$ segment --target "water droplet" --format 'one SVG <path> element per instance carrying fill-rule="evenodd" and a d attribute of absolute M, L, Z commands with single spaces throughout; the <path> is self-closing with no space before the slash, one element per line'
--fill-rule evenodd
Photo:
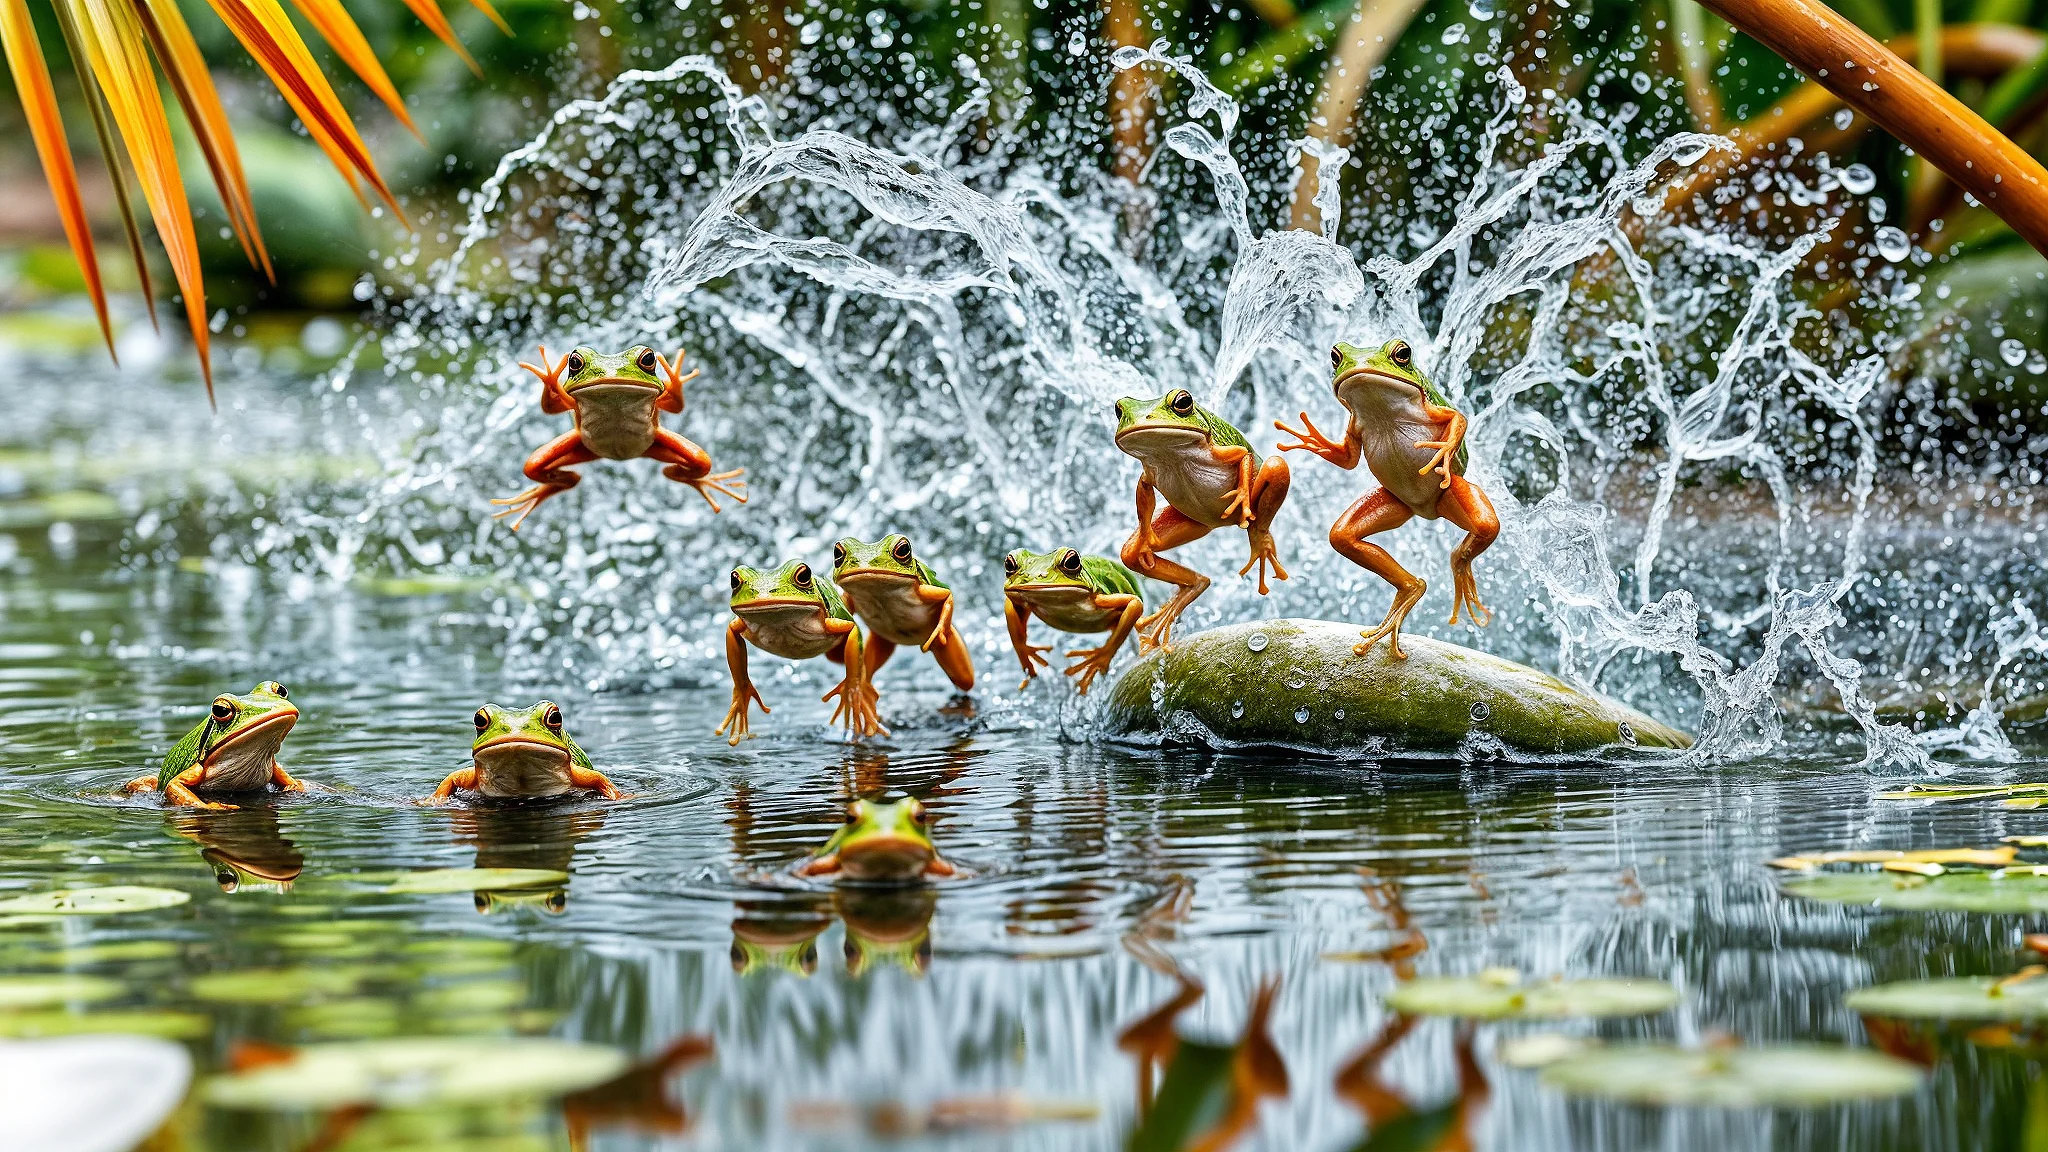
<path fill-rule="evenodd" d="M 1067 49 L 1070 55 L 1077 57 L 1085 55 L 1087 50 L 1087 40 L 1083 32 L 1077 28 L 1072 34 L 1067 45 Z M 1130 65 L 1118 61 L 1118 67 L 1129 67 Z"/>
<path fill-rule="evenodd" d="M 1233 719 L 1241 718 L 1244 712 L 1244 704 L 1242 700 L 1238 700 L 1233 702 L 1231 709 L 1231 715 Z"/>
<path fill-rule="evenodd" d="M 1493 18 L 1498 12 L 1497 0 L 1471 0 L 1468 9 L 1470 15 L 1476 20 L 1488 20 Z"/>
<path fill-rule="evenodd" d="M 810 20 L 803 25 L 799 33 L 799 41 L 806 45 L 815 45 L 821 40 L 824 32 L 824 23 L 819 20 Z"/>
<path fill-rule="evenodd" d="M 1872 169 L 1861 163 L 1850 165 L 1841 171 L 1840 178 L 1842 187 L 1852 194 L 1860 196 L 1870 193 L 1875 186 L 1876 178 Z"/>
<path fill-rule="evenodd" d="M 1468 38 L 1465 24 L 1460 22 L 1449 25 L 1443 32 L 1441 36 L 1441 42 L 1446 45 L 1451 45 L 1466 42 Z"/>
<path fill-rule="evenodd" d="M 1698 162 L 1705 157 L 1709 149 L 1707 144 L 1703 142 L 1687 144 L 1673 153 L 1673 161 L 1682 166 L 1690 166 Z"/>
<path fill-rule="evenodd" d="M 1846 107 L 1837 111 L 1833 117 L 1833 127 L 1838 130 L 1846 130 L 1851 127 L 1854 121 L 1854 112 Z"/>
<path fill-rule="evenodd" d="M 2032 374 L 2038 375 L 2048 372 L 2048 355 L 2044 355 L 2042 351 L 2036 350 L 2029 355 L 2025 364 L 2026 370 Z"/>
<path fill-rule="evenodd" d="M 2017 367 L 2023 364 L 2027 358 L 2028 349 L 2022 342 L 2016 339 L 2008 338 L 2000 342 L 1999 352 L 2001 359 L 2009 366 Z"/>
<path fill-rule="evenodd" d="M 1306 678 L 1297 674 L 1287 678 L 1286 683 L 1287 687 L 1292 690 L 1299 690 L 1305 687 L 1307 683 Z"/>
<path fill-rule="evenodd" d="M 1266 634 L 1262 632 L 1255 632 L 1248 638 L 1247 645 L 1252 652 L 1261 652 L 1267 647 L 1269 640 Z"/>
<path fill-rule="evenodd" d="M 1345 720 L 1346 711 L 1341 708 L 1334 710 L 1334 718 L 1339 721 Z"/>
<path fill-rule="evenodd" d="M 1911 251 L 1911 240 L 1904 231 L 1896 227 L 1887 225 L 1876 229 L 1874 239 L 1877 250 L 1884 258 L 1894 263 L 1904 260 Z"/>
<path fill-rule="evenodd" d="M 1294 717 L 1298 724 L 1304 724 L 1308 721 L 1310 714 L 1310 710 L 1305 706 L 1296 709 Z"/>
<path fill-rule="evenodd" d="M 1631 725 L 1627 721 L 1618 722 L 1617 729 L 1619 738 L 1626 744 L 1634 746 L 1638 740 Z"/>
<path fill-rule="evenodd" d="M 1888 212 L 1888 203 L 1882 196 L 1871 196 L 1866 201 L 1866 211 L 1872 223 L 1877 224 L 1883 223 Z"/>
<path fill-rule="evenodd" d="M 1647 73 L 1639 71 L 1633 74 L 1630 79 L 1631 86 L 1639 94 L 1646 94 L 1650 91 L 1652 82 Z"/>
<path fill-rule="evenodd" d="M 1490 716 L 1491 710 L 1489 704 L 1483 700 L 1474 702 L 1469 709 L 1471 718 L 1475 722 L 1485 722 Z"/>

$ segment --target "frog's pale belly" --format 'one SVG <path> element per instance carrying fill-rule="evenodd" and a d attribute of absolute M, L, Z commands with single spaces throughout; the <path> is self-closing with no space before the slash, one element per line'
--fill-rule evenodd
<path fill-rule="evenodd" d="M 1184 515 L 1213 529 L 1227 523 L 1224 514 L 1241 479 L 1240 464 L 1219 460 L 1210 439 L 1191 430 L 1138 428 L 1119 436 L 1119 447 L 1141 461 L 1156 490 L 1176 509 Z"/>
<path fill-rule="evenodd" d="M 273 721 L 263 726 L 247 730 L 229 745 L 218 749 L 207 765 L 198 786 L 202 790 L 222 792 L 243 792 L 265 789 L 271 781 L 271 770 L 277 752 L 292 724 Z"/>
<path fill-rule="evenodd" d="M 633 459 L 644 456 L 653 443 L 657 425 L 656 402 L 660 395 L 659 390 L 633 384 L 591 384 L 571 394 L 576 408 L 580 434 L 585 446 L 599 457 L 609 459 Z"/>
<path fill-rule="evenodd" d="M 921 646 L 937 624 L 942 602 L 927 602 L 917 594 L 918 582 L 911 578 L 885 574 L 849 574 L 838 581 L 856 605 L 855 611 L 875 635 L 899 645 Z"/>
<path fill-rule="evenodd" d="M 760 648 L 774 655 L 796 660 L 809 659 L 826 653 L 843 639 L 843 635 L 826 630 L 827 615 L 814 604 L 760 606 L 734 610 L 745 623 L 747 637 Z"/>
<path fill-rule="evenodd" d="M 1033 612 L 1054 628 L 1071 633 L 1088 633 L 1110 630 L 1120 613 L 1097 607 L 1096 594 L 1092 589 L 1076 586 L 1060 586 L 1043 589 L 1011 588 L 1007 592 L 1032 608 Z"/>
<path fill-rule="evenodd" d="M 498 798 L 557 797 L 572 790 L 570 777 L 571 757 L 566 750 L 550 744 L 524 741 L 504 741 L 478 750 L 474 754 L 478 791 L 486 796 Z"/>
<path fill-rule="evenodd" d="M 1338 394 L 1361 433 L 1363 455 L 1369 469 L 1382 485 L 1416 515 L 1428 519 L 1438 518 L 1442 479 L 1433 469 L 1424 475 L 1421 470 L 1435 459 L 1436 450 L 1414 446 L 1419 442 L 1439 440 L 1446 428 L 1426 416 L 1420 391 L 1406 382 L 1368 375 L 1348 378 Z"/>

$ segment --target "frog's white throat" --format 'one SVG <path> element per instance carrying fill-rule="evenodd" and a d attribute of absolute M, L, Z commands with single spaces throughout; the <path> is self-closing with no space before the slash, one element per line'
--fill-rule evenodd
<path fill-rule="evenodd" d="M 557 744 L 505 735 L 473 749 L 473 761 L 478 774 L 478 791 L 487 796 L 506 798 L 552 796 L 567 793 L 571 787 L 570 774 L 571 756 L 567 748 Z"/>
<path fill-rule="evenodd" d="M 1166 454 L 1184 450 L 1208 440 L 1208 433 L 1202 429 L 1183 424 L 1141 423 L 1119 431 L 1115 438 L 1119 448 L 1128 454 L 1141 457 L 1153 454 Z"/>
<path fill-rule="evenodd" d="M 249 726 L 229 733 L 205 753 L 204 787 L 212 791 L 254 791 L 266 787 L 271 779 L 271 771 L 278 751 L 295 724 L 298 714 L 295 710 L 281 708 Z"/>
<path fill-rule="evenodd" d="M 1347 407 L 1355 411 L 1362 405 L 1372 408 L 1393 408 L 1422 402 L 1426 397 L 1422 389 L 1413 381 L 1371 368 L 1358 368 L 1340 377 L 1333 383 L 1333 392 Z"/>

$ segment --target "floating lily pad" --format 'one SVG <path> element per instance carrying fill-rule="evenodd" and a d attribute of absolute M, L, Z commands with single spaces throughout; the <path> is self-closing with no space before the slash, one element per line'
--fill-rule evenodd
<path fill-rule="evenodd" d="M 1418 978 L 1399 985 L 1385 998 L 1390 1009 L 1414 1015 L 1471 1017 L 1484 1019 L 1593 1017 L 1642 1015 L 1663 1011 L 1678 1003 L 1680 993 L 1672 986 L 1661 981 L 1630 979 L 1595 979 L 1525 983 L 1509 972 L 1487 972 L 1475 977 Z"/>
<path fill-rule="evenodd" d="M 406 1031 L 397 1001 L 384 997 L 362 996 L 344 998 L 293 1007 L 285 1014 L 285 1024 L 297 1034 L 329 1040 L 357 1040 L 394 1037 Z"/>
<path fill-rule="evenodd" d="M 1550 1065 L 1543 1073 L 1543 1082 L 1568 1093 L 1657 1105 L 1738 1107 L 1822 1105 L 1844 1101 L 1892 1097 L 1914 1092 L 1923 1081 L 1922 1070 L 1905 1061 L 1872 1050 L 1830 1045 L 1794 1045 L 1697 1050 L 1650 1044 L 1606 1046 Z"/>
<path fill-rule="evenodd" d="M 484 980 L 465 982 L 420 990 L 412 999 L 413 1005 L 420 1010 L 437 1014 L 449 1013 L 497 1011 L 518 1006 L 527 999 L 527 991 L 523 984 L 514 980 Z"/>
<path fill-rule="evenodd" d="M 1964 864 L 1986 866 L 2002 866 L 2014 862 L 2017 852 L 2016 846 L 1992 849 L 1958 848 L 1905 851 L 1895 850 L 1862 850 L 1802 854 L 1774 859 L 1767 862 L 1770 867 L 1791 870 L 1812 870 L 1827 864 L 1842 863 L 1876 863 L 1889 866 L 1903 864 L 1928 865 Z M 1938 867 L 1932 874 L 1940 874 Z"/>
<path fill-rule="evenodd" d="M 103 915 L 153 910 L 183 905 L 191 899 L 189 893 L 170 889 L 141 886 L 111 886 L 105 887 L 60 890 L 19 896 L 0 900 L 0 916 L 12 914 L 39 915 Z"/>
<path fill-rule="evenodd" d="M 533 888 L 564 884 L 570 879 L 568 872 L 542 869 L 490 868 L 449 868 L 409 873 L 390 883 L 384 890 L 389 893 L 430 894 Z"/>
<path fill-rule="evenodd" d="M 2002 798 L 2006 807 L 2023 808 L 2037 807 L 2048 800 L 2048 783 L 2016 783 L 2003 785 L 1912 785 L 1900 790 L 1878 794 L 1878 799 L 1936 802 L 1950 802 Z"/>
<path fill-rule="evenodd" d="M 567 1094 L 613 1078 L 627 1066 L 625 1054 L 614 1048 L 554 1039 L 496 1037 L 461 1039 L 416 1038 L 312 1045 L 297 1049 L 293 1060 L 211 1078 L 204 1089 L 208 1101 L 223 1108 L 286 1111 L 331 1109 L 351 1105 L 402 1107 Z"/>
<path fill-rule="evenodd" d="M 2023 913 L 2048 911 L 2048 878 L 2007 869 L 2006 874 L 1987 872 L 1952 872 L 1932 878 L 1890 873 L 1858 873 L 1814 875 L 1793 880 L 1783 885 L 1785 893 L 1817 901 L 1874 906 L 1896 910 L 1927 911 L 1961 911 L 1987 913 Z"/>
<path fill-rule="evenodd" d="M 2048 978 L 2011 980 L 1994 977 L 1961 977 L 1896 982 L 1857 990 L 1846 995 L 1844 1005 L 1859 1013 L 1896 1018 L 1931 1018 L 1969 1020 L 2014 1020 L 2048 1018 Z"/>
<path fill-rule="evenodd" d="M 1542 1068 L 1591 1051 L 1599 1047 L 1601 1042 L 1598 1038 L 1566 1035 L 1559 1033 L 1534 1033 L 1527 1035 L 1507 1038 L 1502 1040 L 1498 1048 L 1498 1056 L 1503 1063 L 1512 1067 L 1528 1069 Z"/>
<path fill-rule="evenodd" d="M 0 1120 L 0 1141 L 13 1148 L 62 1148 L 72 1152 L 127 1152 L 156 1133 L 184 1097 L 191 1075 L 190 1057 L 180 1045 L 138 1036 L 106 1036 L 0 1043 L 0 1082 L 8 1086 L 6 1117 Z"/>
<path fill-rule="evenodd" d="M 216 1003 L 269 1004 L 297 1004 L 309 999 L 350 994 L 364 981 L 365 973 L 359 969 L 328 967 L 298 967 L 292 968 L 245 969 L 210 973 L 193 978 L 189 988 L 196 999 Z"/>
<path fill-rule="evenodd" d="M 166 1039 L 194 1039 L 207 1035 L 212 1026 L 209 1017 L 186 1012 L 158 1011 L 76 1013 L 51 1011 L 0 1012 L 0 1037 L 49 1037 L 94 1034 L 123 1034 L 158 1037 Z"/>
<path fill-rule="evenodd" d="M 173 958 L 179 955 L 181 949 L 175 942 L 166 940 L 132 940 L 93 945 L 86 945 L 30 954 L 24 958 L 24 963 L 39 966 L 54 966 L 71 967 L 83 965 Z"/>
<path fill-rule="evenodd" d="M 0 977 L 0 1010 L 40 1007 L 59 1004 L 98 1001 L 113 998 L 121 993 L 121 983 L 102 977 L 74 974 L 57 974 L 42 976 L 18 976 Z"/>

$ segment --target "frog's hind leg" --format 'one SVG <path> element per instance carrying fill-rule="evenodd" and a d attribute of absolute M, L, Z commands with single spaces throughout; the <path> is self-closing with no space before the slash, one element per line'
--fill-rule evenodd
<path fill-rule="evenodd" d="M 1480 489 L 1461 476 L 1453 475 L 1439 505 L 1440 515 L 1468 533 L 1452 553 L 1451 566 L 1454 579 L 1455 600 L 1449 623 L 1457 625 L 1461 608 L 1472 624 L 1484 628 L 1490 621 L 1491 611 L 1479 601 L 1472 562 L 1494 542 L 1500 532 L 1500 522 L 1490 501 Z"/>
<path fill-rule="evenodd" d="M 1395 659 L 1407 658 L 1399 642 L 1399 628 L 1407 613 L 1426 591 L 1426 582 L 1403 568 L 1386 550 L 1368 541 L 1366 537 L 1401 526 L 1414 515 L 1406 505 L 1382 487 L 1356 501 L 1332 527 L 1329 539 L 1335 551 L 1391 583 L 1395 589 L 1395 597 L 1386 616 L 1377 628 L 1362 633 L 1362 642 L 1354 647 L 1355 654 L 1365 656 L 1382 636 L 1388 638 Z"/>
<path fill-rule="evenodd" d="M 1159 514 L 1150 527 L 1152 553 L 1141 551 L 1140 543 L 1147 530 L 1142 526 L 1126 541 L 1121 552 L 1121 560 L 1135 572 L 1148 578 L 1178 586 L 1177 592 L 1156 614 L 1139 621 L 1141 653 L 1170 646 L 1171 630 L 1179 615 L 1210 586 L 1210 580 L 1202 574 L 1155 554 L 1201 538 L 1211 531 L 1209 527 L 1188 517 L 1170 505 Z"/>
<path fill-rule="evenodd" d="M 580 475 L 568 469 L 570 465 L 586 463 L 598 458 L 584 445 L 579 431 L 571 430 L 535 451 L 525 463 L 523 471 L 527 478 L 536 482 L 535 486 L 513 497 L 493 499 L 492 504 L 502 506 L 503 510 L 493 514 L 494 519 L 518 513 L 510 528 L 516 532 L 528 516 L 550 497 L 574 487 L 580 482 Z"/>
<path fill-rule="evenodd" d="M 844 722 L 850 733 L 857 737 L 888 735 L 888 730 L 880 722 L 878 709 L 879 695 L 866 673 L 863 637 L 856 626 L 829 619 L 826 627 L 844 626 L 846 630 L 841 640 L 826 653 L 827 659 L 844 666 L 846 671 L 840 683 L 820 699 L 826 701 L 837 701 L 831 723 Z"/>
<path fill-rule="evenodd" d="M 929 650 L 941 669 L 946 674 L 957 690 L 964 693 L 972 690 L 977 676 L 966 643 L 956 627 L 949 622 L 943 635 Z"/>
<path fill-rule="evenodd" d="M 204 765 L 195 765 L 172 778 L 163 788 L 166 799 L 173 805 L 211 810 L 235 810 L 238 806 L 231 804 L 207 801 L 196 794 L 192 787 L 204 779 Z"/>
<path fill-rule="evenodd" d="M 1097 648 L 1068 651 L 1067 656 L 1082 658 L 1066 669 L 1066 675 L 1077 677 L 1077 692 L 1085 696 L 1096 675 L 1107 675 L 1115 656 L 1139 622 L 1144 607 L 1139 597 L 1127 595 L 1101 596 L 1098 601 L 1104 606 L 1118 609 L 1119 613 L 1107 641 Z"/>
<path fill-rule="evenodd" d="M 644 455 L 667 464 L 662 473 L 666 478 L 693 486 L 717 514 L 722 510 L 713 492 L 722 494 L 740 503 L 746 503 L 745 482 L 735 478 L 744 474 L 744 468 L 713 474 L 711 458 L 706 451 L 686 438 L 665 428 L 657 428 L 653 443 Z"/>
<path fill-rule="evenodd" d="M 273 759 L 270 772 L 270 782 L 283 792 L 307 792 L 306 784 L 290 776 L 277 761 Z"/>
<path fill-rule="evenodd" d="M 1263 463 L 1253 483 L 1251 517 L 1246 526 L 1249 534 L 1250 556 L 1245 566 L 1240 569 L 1240 576 L 1247 574 L 1256 566 L 1258 570 L 1258 590 L 1261 595 L 1268 594 L 1266 567 L 1270 563 L 1275 579 L 1285 580 L 1289 577 L 1278 557 L 1271 527 L 1291 485 L 1291 473 L 1284 459 L 1276 455 Z"/>
<path fill-rule="evenodd" d="M 871 683 L 879 669 L 886 664 L 896 649 L 896 644 L 878 635 L 871 635 L 866 642 L 864 659 L 866 679 Z"/>

